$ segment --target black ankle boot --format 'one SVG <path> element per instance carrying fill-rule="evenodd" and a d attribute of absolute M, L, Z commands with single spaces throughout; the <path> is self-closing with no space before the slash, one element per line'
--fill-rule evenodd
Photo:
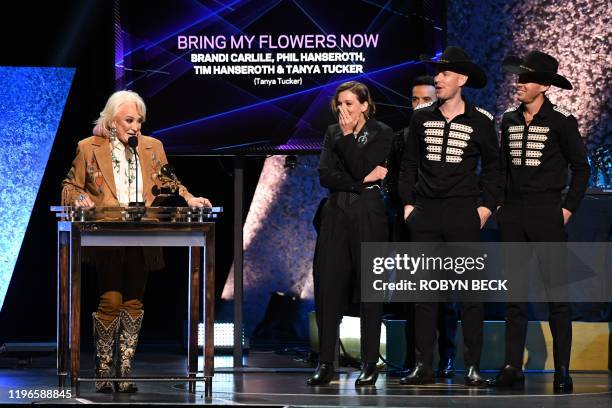
<path fill-rule="evenodd" d="M 370 386 L 375 385 L 378 375 L 377 363 L 364 363 L 360 374 L 358 378 L 355 383 L 355 386 Z"/>
<path fill-rule="evenodd" d="M 465 376 L 464 378 L 466 386 L 481 386 L 485 385 L 485 380 L 481 377 L 478 366 L 472 365 L 467 367 L 466 368 Z"/>
<path fill-rule="evenodd" d="M 319 363 L 315 372 L 313 376 L 306 381 L 309 386 L 315 386 L 326 385 L 330 383 L 333 378 L 335 371 L 333 363 Z"/>
<path fill-rule="evenodd" d="M 559 368 L 555 369 L 553 385 L 554 391 L 560 393 L 567 392 L 571 392 L 573 389 L 573 382 L 571 377 L 569 374 L 569 370 L 564 366 L 560 366 Z"/>
<path fill-rule="evenodd" d="M 433 371 L 430 367 L 426 367 L 423 363 L 418 363 L 409 375 L 400 379 L 399 382 L 402 385 L 417 385 L 430 384 L 434 383 Z"/>
<path fill-rule="evenodd" d="M 520 387 L 524 386 L 525 378 L 522 369 L 514 367 L 510 365 L 506 365 L 499 373 L 495 379 L 488 379 L 485 381 L 486 385 L 494 387 L 513 387 L 517 386 Z"/>

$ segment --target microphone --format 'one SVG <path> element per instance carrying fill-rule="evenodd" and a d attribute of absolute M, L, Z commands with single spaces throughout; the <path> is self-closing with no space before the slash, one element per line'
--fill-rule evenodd
<path fill-rule="evenodd" d="M 136 148 L 138 145 L 138 140 L 137 136 L 130 136 L 128 139 L 128 144 L 132 151 L 134 155 L 136 165 L 135 166 L 135 182 L 136 180 L 135 187 L 135 201 L 129 203 L 129 206 L 144 207 L 144 202 L 138 201 L 138 172 L 139 174 L 138 167 L 138 154 Z"/>
<path fill-rule="evenodd" d="M 130 136 L 128 139 L 128 145 L 133 149 L 135 149 L 138 145 L 138 138 L 135 136 Z"/>

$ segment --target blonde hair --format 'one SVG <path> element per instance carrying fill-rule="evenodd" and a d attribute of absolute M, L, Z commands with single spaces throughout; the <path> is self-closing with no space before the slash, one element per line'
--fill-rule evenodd
<path fill-rule="evenodd" d="M 111 123 L 116 115 L 120 106 L 126 103 L 132 102 L 136 105 L 138 112 L 142 117 L 142 121 L 144 122 L 146 118 L 146 106 L 143 100 L 136 92 L 129 90 L 123 90 L 113 93 L 108 99 L 104 108 L 100 113 L 99 117 L 95 122 L 95 129 L 104 133 L 104 135 L 108 135 L 111 127 Z"/>

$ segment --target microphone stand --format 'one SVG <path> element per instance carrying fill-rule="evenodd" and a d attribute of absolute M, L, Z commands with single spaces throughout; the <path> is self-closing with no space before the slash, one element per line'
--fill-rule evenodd
<path fill-rule="evenodd" d="M 136 147 L 138 146 L 138 139 L 135 135 L 128 138 L 128 142 L 129 146 L 133 153 L 135 161 L 135 201 L 128 204 L 131 207 L 144 207 L 144 202 L 138 200 L 138 154 Z"/>

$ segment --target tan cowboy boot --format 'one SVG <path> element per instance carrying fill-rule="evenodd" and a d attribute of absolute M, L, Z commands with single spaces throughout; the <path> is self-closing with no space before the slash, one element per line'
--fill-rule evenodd
<path fill-rule="evenodd" d="M 119 378 L 128 378 L 130 374 L 132 361 L 137 346 L 139 334 L 141 328 L 144 311 L 140 311 L 137 317 L 133 318 L 127 311 L 122 309 L 119 314 L 119 318 L 120 322 L 119 327 L 118 343 L 117 347 L 118 351 L 118 359 L 116 369 L 116 376 Z M 133 382 L 124 381 L 115 383 L 115 391 L 125 393 L 132 393 L 139 390 Z"/>
<path fill-rule="evenodd" d="M 106 325 L 101 321 L 95 312 L 92 315 L 93 319 L 95 354 L 95 378 L 107 378 L 112 376 L 114 347 L 119 326 L 119 317 L 115 317 L 110 324 Z M 101 393 L 109 393 L 113 391 L 113 384 L 109 381 L 95 381 L 95 391 Z"/>

